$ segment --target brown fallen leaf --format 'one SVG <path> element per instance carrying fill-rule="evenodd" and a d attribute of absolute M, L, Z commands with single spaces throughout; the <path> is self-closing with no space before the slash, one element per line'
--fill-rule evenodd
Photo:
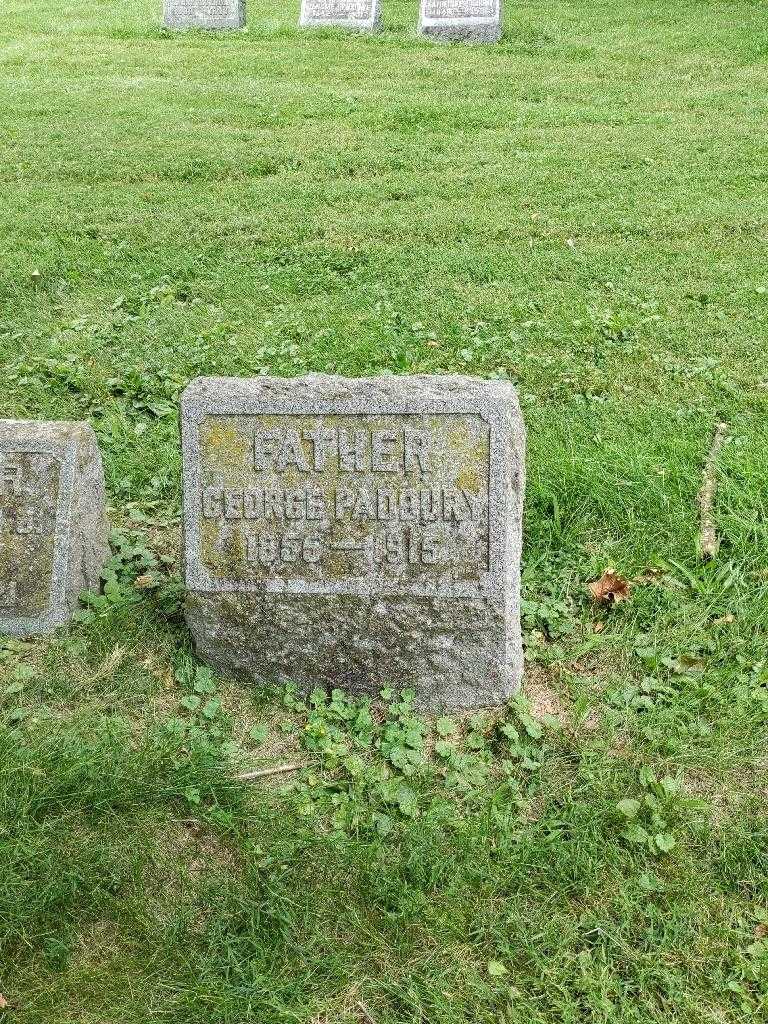
<path fill-rule="evenodd" d="M 607 604 L 615 604 L 630 598 L 630 584 L 616 573 L 614 569 L 607 568 L 599 579 L 588 584 L 588 589 L 595 601 Z"/>

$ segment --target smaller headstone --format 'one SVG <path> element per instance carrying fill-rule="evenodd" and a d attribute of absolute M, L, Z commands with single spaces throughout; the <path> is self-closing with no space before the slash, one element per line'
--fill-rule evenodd
<path fill-rule="evenodd" d="M 180 30 L 193 28 L 215 30 L 234 30 L 243 28 L 245 21 L 245 0 L 164 0 L 163 23 L 166 28 Z"/>
<path fill-rule="evenodd" d="M 102 461 L 94 433 L 86 423 L 0 420 L 0 634 L 23 636 L 46 633 L 67 621 L 78 605 L 79 595 L 85 590 L 98 589 L 101 571 L 109 554 Z"/>
<path fill-rule="evenodd" d="M 299 25 L 303 27 L 338 27 L 361 31 L 373 31 L 378 27 L 380 18 L 380 0 L 302 0 Z"/>
<path fill-rule="evenodd" d="M 501 37 L 502 32 L 501 9 L 501 0 L 421 0 L 420 9 L 419 31 L 422 35 L 441 41 L 476 42 L 480 43 L 497 42 Z"/>

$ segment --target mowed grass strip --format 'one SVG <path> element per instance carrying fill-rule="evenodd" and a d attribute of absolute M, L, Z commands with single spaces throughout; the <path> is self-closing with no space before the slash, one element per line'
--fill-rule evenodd
<path fill-rule="evenodd" d="M 0 19 L 0 345 L 4 416 L 90 419 L 103 449 L 116 542 L 117 598 L 53 640 L 0 646 L 0 988 L 14 1022 L 144 1022 L 454 1024 L 461 1022 L 741 1022 L 764 1014 L 768 993 L 768 823 L 765 812 L 768 431 L 766 425 L 768 15 L 762 3 L 506 3 L 504 41 L 493 47 L 434 46 L 416 38 L 417 0 L 384 2 L 384 32 L 373 38 L 297 30 L 298 6 L 250 0 L 245 34 L 163 33 L 158 4 L 8 1 Z M 177 394 L 196 374 L 297 374 L 310 370 L 352 374 L 456 371 L 509 378 L 518 385 L 529 431 L 524 620 L 534 718 L 511 708 L 497 721 L 423 722 L 390 694 L 378 725 L 342 700 L 311 704 L 210 678 L 193 663 L 179 615 L 177 519 L 180 495 Z M 722 546 L 713 565 L 697 560 L 699 474 L 717 421 L 730 425 L 719 466 L 715 513 Z M 288 785 L 232 785 L 233 764 L 269 765 L 288 758 L 310 766 Z M 614 608 L 593 607 L 583 586 L 610 565 L 634 583 L 630 600 Z"/>

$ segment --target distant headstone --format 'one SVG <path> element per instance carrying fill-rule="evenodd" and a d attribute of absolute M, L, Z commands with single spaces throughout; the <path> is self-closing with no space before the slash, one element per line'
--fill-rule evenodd
<path fill-rule="evenodd" d="M 193 28 L 217 30 L 240 29 L 245 25 L 245 0 L 164 0 L 163 13 L 163 26 L 170 29 L 188 29 Z"/>
<path fill-rule="evenodd" d="M 253 379 L 202 378 L 189 385 L 182 398 L 187 617 L 200 656 L 214 666 L 261 683 L 292 681 L 303 689 L 317 685 L 375 694 L 383 687 L 413 687 L 422 706 L 469 707 L 498 703 L 518 688 L 523 666 L 520 636 L 519 580 L 524 469 L 524 427 L 512 384 L 464 377 L 414 376 L 354 380 L 310 374 L 298 379 L 263 378 Z"/>
<path fill-rule="evenodd" d="M 303 27 L 339 27 L 363 31 L 373 31 L 378 27 L 380 16 L 380 0 L 302 0 L 299 25 Z"/>
<path fill-rule="evenodd" d="M 421 0 L 419 30 L 421 34 L 438 40 L 472 42 L 497 42 L 501 37 L 502 32 L 501 11 L 501 0 Z"/>
<path fill-rule="evenodd" d="M 84 423 L 0 420 L 0 634 L 23 636 L 48 632 L 66 621 L 78 606 L 78 597 L 83 590 L 98 589 L 100 573 L 109 554 L 102 461 L 92 429 Z"/>

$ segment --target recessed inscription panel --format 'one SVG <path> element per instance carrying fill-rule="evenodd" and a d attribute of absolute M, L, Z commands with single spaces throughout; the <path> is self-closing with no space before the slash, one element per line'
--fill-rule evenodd
<path fill-rule="evenodd" d="M 416 587 L 437 592 L 452 584 L 481 584 L 489 569 L 489 500 L 490 426 L 480 415 L 467 414 L 346 414 L 342 415 L 254 414 L 205 416 L 199 424 L 199 465 L 197 502 L 199 562 L 212 584 L 254 589 L 309 584 L 316 593 L 358 586 L 364 591 L 393 588 L 400 593 Z"/>
<path fill-rule="evenodd" d="M 301 25 L 337 25 L 362 28 L 371 28 L 375 26 L 379 17 L 379 0 L 302 0 L 300 21 Z"/>
<path fill-rule="evenodd" d="M 447 19 L 451 20 L 462 19 L 496 18 L 498 14 L 498 0 L 422 0 L 422 17 L 430 19 Z"/>
<path fill-rule="evenodd" d="M 372 5 L 371 0 L 305 0 L 305 6 L 308 17 L 319 20 L 337 20 L 341 19 L 366 20 L 370 18 Z"/>
<path fill-rule="evenodd" d="M 32 617 L 42 614 L 50 604 L 56 540 L 56 517 L 59 498 L 61 461 L 50 453 L 25 450 L 1 449 L 0 454 L 0 617 Z"/>

